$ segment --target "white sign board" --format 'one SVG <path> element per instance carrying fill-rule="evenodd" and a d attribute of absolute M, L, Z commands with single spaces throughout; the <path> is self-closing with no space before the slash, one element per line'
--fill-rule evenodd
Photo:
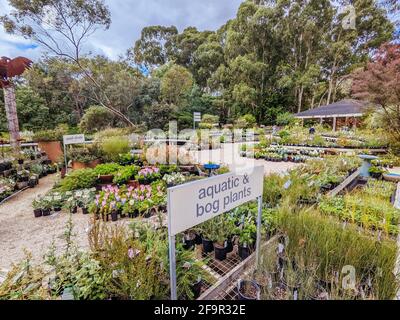
<path fill-rule="evenodd" d="M 75 135 L 67 135 L 63 136 L 63 139 L 64 145 L 79 144 L 81 144 L 85 142 L 85 138 L 84 134 L 79 134 Z"/>
<path fill-rule="evenodd" d="M 201 113 L 199 112 L 195 112 L 193 113 L 194 121 L 197 122 L 201 122 Z"/>
<path fill-rule="evenodd" d="M 262 196 L 263 190 L 264 167 L 260 166 L 240 173 L 230 173 L 182 185 L 168 189 L 168 207 L 170 235 L 173 236 L 219 215 L 229 211 L 240 205 L 248 202 Z"/>

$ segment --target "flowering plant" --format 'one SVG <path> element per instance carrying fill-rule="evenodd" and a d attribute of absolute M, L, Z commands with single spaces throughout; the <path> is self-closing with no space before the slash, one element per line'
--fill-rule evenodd
<path fill-rule="evenodd" d="M 166 199 L 165 190 L 165 184 L 158 182 L 156 182 L 151 185 L 141 185 L 137 188 L 124 186 L 120 187 L 116 186 L 111 186 L 103 187 L 102 191 L 95 197 L 95 205 L 99 213 L 108 214 L 115 210 L 121 210 L 126 214 L 132 213 L 136 210 L 143 214 L 154 207 L 164 204 Z"/>
<path fill-rule="evenodd" d="M 181 173 L 171 173 L 173 174 L 168 174 L 164 176 L 162 180 L 166 182 L 168 184 L 166 185 L 172 186 L 181 184 L 185 182 L 185 176 Z"/>
<path fill-rule="evenodd" d="M 142 169 L 138 172 L 137 179 L 138 181 L 143 184 L 149 184 L 161 178 L 161 176 L 159 168 L 155 167 L 147 167 Z"/>

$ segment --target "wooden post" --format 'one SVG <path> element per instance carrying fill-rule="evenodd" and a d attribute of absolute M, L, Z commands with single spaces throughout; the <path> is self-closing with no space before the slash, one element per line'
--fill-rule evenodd
<path fill-rule="evenodd" d="M 13 151 L 18 151 L 19 149 L 20 142 L 19 127 L 17 111 L 15 95 L 15 88 L 13 84 L 6 86 L 3 88 L 5 105 L 6 115 L 8 123 L 8 126 L 10 134 L 10 141 L 11 147 L 15 150 Z"/>
<path fill-rule="evenodd" d="M 333 131 L 336 132 L 337 124 L 337 117 L 334 117 L 333 120 Z"/>

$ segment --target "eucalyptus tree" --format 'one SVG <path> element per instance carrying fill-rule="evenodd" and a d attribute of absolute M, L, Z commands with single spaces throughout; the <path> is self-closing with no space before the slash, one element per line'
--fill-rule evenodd
<path fill-rule="evenodd" d="M 83 61 L 85 54 L 85 49 L 84 45 L 88 38 L 99 29 L 108 29 L 111 23 L 111 15 L 109 10 L 102 0 L 46 0 L 42 1 L 30 0 L 21 1 L 17 0 L 9 0 L 12 9 L 11 13 L 0 17 L 0 21 L 8 33 L 14 33 L 22 36 L 35 42 L 45 49 L 51 54 L 71 61 L 77 66 L 96 89 L 92 93 L 97 104 L 101 105 L 122 119 L 128 124 L 132 124 L 128 117 L 115 106 L 113 101 L 109 97 L 102 89 L 101 85 L 93 76 L 93 72 L 84 65 Z"/>

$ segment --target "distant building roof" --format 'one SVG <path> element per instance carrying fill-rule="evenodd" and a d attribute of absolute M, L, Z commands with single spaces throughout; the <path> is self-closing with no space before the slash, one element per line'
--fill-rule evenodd
<path fill-rule="evenodd" d="M 327 105 L 301 112 L 295 115 L 296 118 L 301 118 L 305 119 L 310 118 L 321 118 L 344 117 L 360 117 L 364 115 L 369 108 L 373 107 L 370 103 L 358 100 L 346 99 Z"/>

